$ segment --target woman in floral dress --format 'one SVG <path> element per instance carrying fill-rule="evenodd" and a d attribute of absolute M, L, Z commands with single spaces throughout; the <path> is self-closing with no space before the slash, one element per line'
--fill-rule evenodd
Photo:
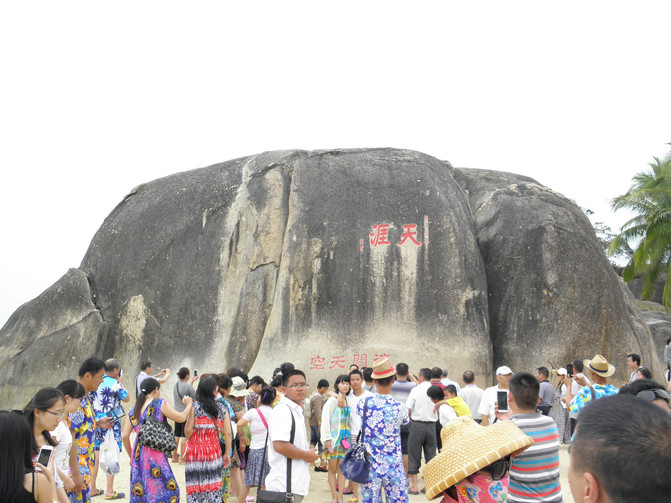
<path fill-rule="evenodd" d="M 187 488 L 187 502 L 192 503 L 222 503 L 222 469 L 230 465 L 230 448 L 232 441 L 231 429 L 225 405 L 214 400 L 219 391 L 216 380 L 210 376 L 200 382 L 191 414 L 185 425 L 185 435 L 187 439 L 185 458 L 186 462 L 185 473 Z M 226 445 L 223 454 L 219 442 L 219 431 L 224 433 Z"/>
<path fill-rule="evenodd" d="M 192 406 L 192 397 L 183 397 L 183 403 L 187 406 L 181 414 L 174 410 L 165 400 L 160 398 L 160 383 L 155 378 L 146 378 L 141 385 L 141 392 L 138 398 L 134 409 L 124 427 L 123 436 L 123 443 L 131 460 L 130 503 L 150 503 L 157 502 L 175 503 L 180 500 L 180 491 L 172 471 L 166 454 L 160 451 L 139 444 L 136 437 L 134 446 L 131 451 L 130 436 L 133 431 L 137 434 L 141 425 L 144 421 L 148 414 L 153 414 L 157 420 L 163 421 L 165 417 L 177 422 L 185 422 L 191 414 Z"/>

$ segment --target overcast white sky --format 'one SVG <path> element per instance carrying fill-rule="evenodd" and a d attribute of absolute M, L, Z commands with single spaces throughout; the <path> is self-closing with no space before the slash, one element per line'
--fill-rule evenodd
<path fill-rule="evenodd" d="M 40 294 L 71 267 L 78 267 L 97 228 L 132 187 L 162 176 L 268 150 L 294 148 L 395 147 L 417 149 L 461 167 L 505 170 L 527 175 L 597 212 L 597 218 L 618 228 L 627 218 L 610 212 L 607 200 L 626 191 L 634 174 L 671 149 L 670 41 L 671 2 L 324 2 L 3 2 L 0 8 L 0 158 L 2 190 L 0 201 L 0 326 L 18 306 Z"/>

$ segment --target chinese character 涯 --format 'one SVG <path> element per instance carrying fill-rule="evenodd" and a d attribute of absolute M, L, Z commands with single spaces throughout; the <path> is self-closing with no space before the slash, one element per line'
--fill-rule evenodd
<path fill-rule="evenodd" d="M 370 242 L 371 246 L 375 247 L 379 245 L 389 245 L 391 244 L 388 237 L 389 228 L 389 224 L 382 224 L 378 225 L 372 225 L 373 232 L 369 234 L 370 238 Z"/>

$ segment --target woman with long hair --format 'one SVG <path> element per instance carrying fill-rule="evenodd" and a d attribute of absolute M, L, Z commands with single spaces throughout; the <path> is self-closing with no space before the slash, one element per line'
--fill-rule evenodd
<path fill-rule="evenodd" d="M 243 429 L 245 425 L 249 424 L 251 438 L 243 484 L 238 499 L 241 503 L 246 502 L 250 488 L 258 485 L 262 469 L 264 474 L 259 489 L 264 489 L 264 482 L 269 470 L 268 456 L 266 452 L 264 463 L 264 450 L 268 433 L 268 421 L 276 393 L 274 388 L 267 386 L 260 389 L 260 406 L 247 411 L 237 424 L 241 452 L 245 449 L 246 439 Z"/>
<path fill-rule="evenodd" d="M 53 448 L 57 447 L 57 440 L 51 436 L 51 432 L 55 431 L 60 421 L 65 415 L 64 405 L 65 405 L 63 394 L 56 388 L 49 387 L 38 390 L 37 392 L 23 410 L 23 415 L 30 426 L 33 433 L 32 453 L 33 461 L 35 464 L 41 447 L 45 446 L 49 446 Z M 55 465 L 51 462 L 50 467 L 52 474 L 52 479 L 55 483 L 56 476 Z M 54 499 L 57 499 L 56 486 L 54 485 L 52 489 Z"/>
<path fill-rule="evenodd" d="M 350 418 L 351 412 L 347 402 L 347 395 L 351 392 L 349 375 L 343 374 L 336 378 L 334 386 L 338 397 L 332 396 L 323 405 L 320 435 L 325 448 L 325 458 L 328 462 L 328 480 L 333 502 L 343 502 L 345 480 L 340 468 L 340 463 L 344 458 L 345 453 L 350 445 Z"/>
<path fill-rule="evenodd" d="M 179 381 L 174 384 L 173 393 L 173 402 L 175 410 L 181 413 L 185 407 L 182 400 L 185 395 L 195 399 L 196 394 L 192 384 L 198 379 L 197 375 L 191 376 L 190 370 L 186 367 L 181 367 L 177 373 Z M 178 447 L 172 454 L 172 462 L 176 462 L 185 463 L 184 453 L 185 439 L 184 430 L 185 422 L 180 423 L 176 422 L 174 433 Z"/>
<path fill-rule="evenodd" d="M 53 476 L 51 470 L 38 463 L 37 468 L 42 471 L 37 473 L 33 467 L 32 448 L 35 441 L 31 428 L 23 416 L 12 411 L 4 411 L 0 412 L 0 501 L 18 503 L 51 503 L 53 499 Z"/>
<path fill-rule="evenodd" d="M 230 447 L 232 443 L 232 436 L 226 408 L 223 403 L 214 400 L 219 390 L 216 380 L 210 376 L 200 381 L 191 413 L 185 424 L 185 435 L 187 439 L 185 457 L 186 461 L 185 474 L 187 489 L 187 501 L 198 503 L 222 502 L 222 469 L 230 465 Z M 219 432 L 224 434 L 226 444 L 222 451 L 219 441 Z"/>
<path fill-rule="evenodd" d="M 52 438 L 51 433 L 57 428 L 59 421 L 65 415 L 64 408 L 65 403 L 63 394 L 56 388 L 47 387 L 39 390 L 30 401 L 23 410 L 23 415 L 33 431 L 32 456 L 35 461 L 42 446 L 50 446 L 55 447 L 57 444 L 56 440 Z"/>
<path fill-rule="evenodd" d="M 153 414 L 156 420 L 163 421 L 165 417 L 177 422 L 183 422 L 190 416 L 192 399 L 184 396 L 183 403 L 187 406 L 181 414 L 174 410 L 164 399 L 160 398 L 160 382 L 154 378 L 148 377 L 142 381 L 139 395 L 134 409 L 129 415 L 130 420 L 125 423 L 123 434 L 123 443 L 126 450 L 131 459 L 130 498 L 131 503 L 149 503 L 165 501 L 179 501 L 180 492 L 166 455 L 162 452 L 149 447 L 140 445 L 136 438 L 134 447 L 131 451 L 130 436 L 134 430 L 137 435 L 141 425 L 149 414 Z"/>
<path fill-rule="evenodd" d="M 62 417 L 53 433 L 52 438 L 56 438 L 57 444 L 53 452 L 55 472 L 55 482 L 58 501 L 61 503 L 70 503 L 66 491 L 72 491 L 74 488 L 74 482 L 69 475 L 69 454 L 72 444 L 72 434 L 64 417 Z M 83 385 L 74 380 L 67 380 L 60 383 L 56 388 L 64 395 L 64 410 L 65 414 L 73 414 L 80 407 L 82 398 L 86 395 Z"/>
<path fill-rule="evenodd" d="M 227 410 L 231 419 L 233 431 L 237 432 L 237 422 L 244 414 L 244 408 L 240 402 L 231 395 L 233 384 L 233 379 L 225 374 L 219 374 L 220 386 L 219 391 L 221 398 L 227 406 Z M 229 493 L 238 495 L 242 485 L 241 468 L 241 462 L 238 450 L 238 439 L 236 435 L 233 441 L 233 443 L 230 467 L 224 470 L 224 479 L 228 478 L 230 485 Z M 225 484 L 228 488 L 229 484 Z"/>

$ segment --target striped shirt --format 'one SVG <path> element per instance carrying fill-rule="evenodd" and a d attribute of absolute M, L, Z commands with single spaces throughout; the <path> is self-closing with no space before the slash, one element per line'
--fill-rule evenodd
<path fill-rule="evenodd" d="M 513 415 L 510 419 L 523 431 L 534 440 L 534 444 L 521 454 L 513 459 L 510 471 L 508 501 L 512 503 L 543 502 L 563 502 L 560 480 L 559 459 L 559 433 L 555 422 L 550 416 L 544 416 L 539 412 L 534 413 Z"/>

